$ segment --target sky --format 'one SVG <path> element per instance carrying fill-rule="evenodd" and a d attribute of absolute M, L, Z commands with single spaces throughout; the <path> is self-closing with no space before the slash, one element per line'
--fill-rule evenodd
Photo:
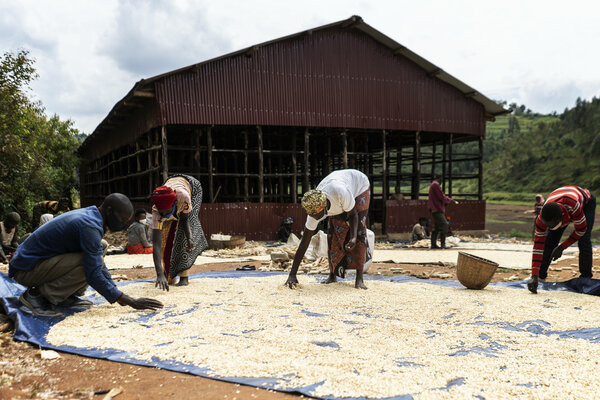
<path fill-rule="evenodd" d="M 491 99 L 523 104 L 535 112 L 549 113 L 573 107 L 578 97 L 589 100 L 600 95 L 600 22 L 600 2 L 587 0 L 572 2 L 549 0 L 506 1 L 502 2 L 455 0 L 451 1 L 413 0 L 305 0 L 299 1 L 277 0 L 71 0 L 0 0 L 0 53 L 28 50 L 40 77 L 32 85 L 32 96 L 43 103 L 47 113 L 73 120 L 75 128 L 90 134 L 120 99 L 140 80 L 267 41 L 358 15 L 369 25 L 398 42 Z"/>

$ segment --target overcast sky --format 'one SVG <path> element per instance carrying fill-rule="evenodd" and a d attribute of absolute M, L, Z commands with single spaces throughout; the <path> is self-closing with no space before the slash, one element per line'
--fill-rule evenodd
<path fill-rule="evenodd" d="M 367 23 L 490 98 L 523 104 L 534 111 L 546 113 L 572 107 L 578 97 L 589 99 L 600 94 L 600 1 L 508 1 L 500 2 L 456 0 L 452 1 L 302 0 L 217 0 L 203 1 L 181 0 L 100 0 L 94 1 L 0 0 L 0 49 L 2 53 L 26 48 L 34 59 L 40 77 L 33 85 L 33 91 L 49 113 L 74 121 L 76 128 L 90 134 L 112 108 L 140 79 L 149 77 L 269 40 L 358 15 Z"/>

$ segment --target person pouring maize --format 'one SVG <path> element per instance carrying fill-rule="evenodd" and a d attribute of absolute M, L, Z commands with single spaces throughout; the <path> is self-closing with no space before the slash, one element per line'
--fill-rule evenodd
<path fill-rule="evenodd" d="M 302 205 L 308 215 L 305 225 L 302 238 L 294 258 L 286 285 L 293 289 L 298 283 L 296 274 L 301 261 L 320 222 L 329 216 L 328 229 L 328 243 L 329 277 L 322 283 L 329 283 L 336 282 L 338 276 L 344 279 L 346 270 L 351 269 L 356 270 L 355 288 L 367 289 L 363 280 L 363 269 L 366 259 L 367 247 L 366 222 L 370 200 L 370 185 L 368 177 L 358 170 L 350 169 L 346 169 L 333 172 L 324 178 L 316 188 L 305 193 L 302 200 Z"/>

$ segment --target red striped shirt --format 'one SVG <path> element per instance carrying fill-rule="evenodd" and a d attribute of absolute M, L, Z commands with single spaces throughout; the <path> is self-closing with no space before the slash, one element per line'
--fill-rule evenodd
<path fill-rule="evenodd" d="M 563 249 L 566 249 L 582 237 L 587 232 L 587 225 L 585 216 L 583 210 L 583 206 L 591 197 L 589 190 L 576 186 L 563 186 L 550 193 L 545 204 L 549 202 L 554 202 L 559 204 L 561 208 L 563 217 L 561 227 L 567 227 L 571 221 L 574 225 L 574 230 L 568 238 L 564 242 L 560 244 Z M 544 250 L 546 237 L 545 233 L 548 228 L 542 221 L 540 212 L 536 220 L 532 261 L 532 276 L 538 276 Z"/>

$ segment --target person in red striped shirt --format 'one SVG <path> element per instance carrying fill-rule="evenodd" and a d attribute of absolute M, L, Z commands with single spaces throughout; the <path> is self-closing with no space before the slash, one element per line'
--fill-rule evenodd
<path fill-rule="evenodd" d="M 533 293 L 537 293 L 538 280 L 546 278 L 550 262 L 558 259 L 562 256 L 563 250 L 578 241 L 579 253 L 579 270 L 582 278 L 592 278 L 592 259 L 591 232 L 593 228 L 596 204 L 596 198 L 586 189 L 573 185 L 558 188 L 549 194 L 536 220 L 532 261 L 532 276 L 528 282 L 528 289 Z M 562 234 L 571 221 L 574 225 L 574 230 L 566 240 L 559 244 Z"/>

